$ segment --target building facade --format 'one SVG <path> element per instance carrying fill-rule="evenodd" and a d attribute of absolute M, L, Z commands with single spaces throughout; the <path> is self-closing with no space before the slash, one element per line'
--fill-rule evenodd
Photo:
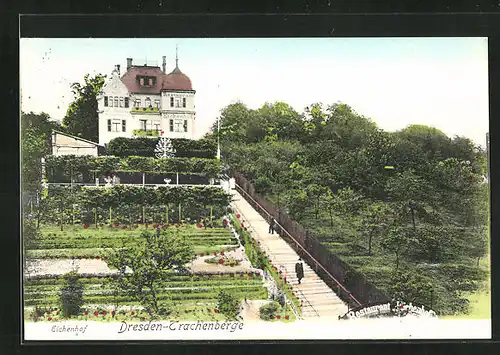
<path fill-rule="evenodd" d="M 164 55 L 162 67 L 145 65 L 134 65 L 132 58 L 127 58 L 127 71 L 121 77 L 119 65 L 115 66 L 110 78 L 106 82 L 101 93 L 98 97 L 99 117 L 99 145 L 105 145 L 115 137 L 159 136 L 163 131 L 163 136 L 170 138 L 184 138 L 193 139 L 195 132 L 195 91 L 188 76 L 180 71 L 177 58 L 175 68 L 170 73 L 166 74 L 166 59 Z"/>

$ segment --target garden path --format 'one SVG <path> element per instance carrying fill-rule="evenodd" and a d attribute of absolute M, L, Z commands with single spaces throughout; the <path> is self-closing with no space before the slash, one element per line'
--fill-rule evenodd
<path fill-rule="evenodd" d="M 27 261 L 27 265 L 26 270 L 29 270 L 29 276 L 53 274 L 56 275 L 61 275 L 76 269 L 78 273 L 93 274 L 112 274 L 117 272 L 117 270 L 113 270 L 108 267 L 107 263 L 101 260 L 93 259 L 83 259 L 79 260 L 65 259 L 31 259 Z"/>
<path fill-rule="evenodd" d="M 267 221 L 244 199 L 239 192 L 233 189 L 232 194 L 233 200 L 232 204 L 235 210 L 241 214 L 241 219 L 248 228 L 254 238 L 260 242 L 260 246 L 271 258 L 273 264 L 280 268 L 284 269 L 286 277 L 293 289 L 295 293 L 302 302 L 302 315 L 305 320 L 322 318 L 320 319 L 338 320 L 338 316 L 344 315 L 348 310 L 347 306 L 319 276 L 315 272 L 311 267 L 304 262 L 304 277 L 299 285 L 295 271 L 295 264 L 299 258 L 298 254 L 278 234 L 269 234 L 269 225 Z"/>

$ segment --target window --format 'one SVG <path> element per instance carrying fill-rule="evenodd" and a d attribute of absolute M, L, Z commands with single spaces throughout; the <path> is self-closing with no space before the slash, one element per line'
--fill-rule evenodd
<path fill-rule="evenodd" d="M 174 98 L 172 97 L 170 97 L 170 107 L 174 107 Z"/>
<path fill-rule="evenodd" d="M 126 132 L 126 120 L 122 120 L 122 132 Z"/>
<path fill-rule="evenodd" d="M 130 98 L 126 97 L 125 96 L 124 101 L 125 108 L 128 108 L 129 106 L 129 99 Z"/>
<path fill-rule="evenodd" d="M 155 100 L 155 107 L 159 109 L 160 107 L 160 100 Z"/>
<path fill-rule="evenodd" d="M 107 107 L 108 107 L 108 96 L 104 96 L 104 106 Z"/>
<path fill-rule="evenodd" d="M 153 84 L 153 79 L 151 78 L 148 79 L 149 85 L 150 86 L 154 85 Z"/>
<path fill-rule="evenodd" d="M 156 131 L 160 131 L 160 123 L 158 122 L 154 122 L 154 128 Z"/>
<path fill-rule="evenodd" d="M 184 120 L 184 132 L 188 132 L 188 124 L 187 120 Z"/>
<path fill-rule="evenodd" d="M 180 98 L 175 98 L 175 107 L 177 108 L 181 107 L 180 104 Z"/>
<path fill-rule="evenodd" d="M 141 131 L 142 130 L 146 130 L 147 128 L 147 121 L 145 120 L 140 120 Z"/>
<path fill-rule="evenodd" d="M 109 107 L 113 107 L 113 97 L 109 97 Z"/>
<path fill-rule="evenodd" d="M 183 106 L 185 109 L 186 105 L 186 98 L 183 98 Z"/>
<path fill-rule="evenodd" d="M 173 119 L 170 119 L 169 124 L 170 132 L 173 132 L 174 128 L 174 126 Z"/>
<path fill-rule="evenodd" d="M 180 120 L 175 120 L 175 132 L 182 132 L 183 130 L 183 122 Z"/>
<path fill-rule="evenodd" d="M 107 123 L 108 132 L 120 132 L 120 126 L 124 121 L 113 119 L 114 120 L 109 119 L 108 118 Z"/>
<path fill-rule="evenodd" d="M 140 85 L 143 86 L 144 86 L 144 79 L 142 76 L 140 79 Z"/>
<path fill-rule="evenodd" d="M 135 102 L 135 107 L 141 107 L 141 99 L 136 99 Z"/>
<path fill-rule="evenodd" d="M 114 106 L 117 107 L 118 107 L 118 97 L 114 97 Z"/>
<path fill-rule="evenodd" d="M 124 107 L 124 98 L 122 97 L 120 97 L 119 101 L 120 99 L 120 107 Z"/>
<path fill-rule="evenodd" d="M 151 100 L 148 96 L 145 101 L 145 107 L 151 107 Z"/>

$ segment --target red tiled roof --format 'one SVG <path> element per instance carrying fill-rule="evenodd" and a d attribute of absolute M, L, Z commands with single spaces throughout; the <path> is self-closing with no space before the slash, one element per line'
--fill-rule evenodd
<path fill-rule="evenodd" d="M 193 90 L 191 81 L 188 76 L 184 74 L 180 71 L 177 66 L 173 71 L 164 77 L 163 82 L 163 89 L 166 90 L 189 90 L 189 91 Z"/>
<path fill-rule="evenodd" d="M 171 73 L 167 74 L 163 73 L 159 67 L 150 67 L 146 66 L 142 67 L 138 66 L 132 66 L 122 77 L 121 79 L 124 84 L 131 93 L 158 94 L 163 90 L 192 90 L 192 84 L 188 76 L 184 74 L 176 67 Z M 138 83 L 136 77 L 139 76 L 153 76 L 157 77 L 155 86 L 147 87 L 142 86 Z"/>
<path fill-rule="evenodd" d="M 120 78 L 127 88 L 131 93 L 158 94 L 160 93 L 162 86 L 163 79 L 165 75 L 159 67 L 147 67 L 149 66 L 139 67 L 133 66 L 127 70 L 127 72 Z M 154 76 L 157 78 L 155 86 L 149 87 L 145 87 L 140 85 L 137 81 L 136 76 Z"/>

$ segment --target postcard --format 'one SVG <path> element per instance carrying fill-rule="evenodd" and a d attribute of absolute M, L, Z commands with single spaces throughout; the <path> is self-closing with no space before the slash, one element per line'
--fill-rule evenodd
<path fill-rule="evenodd" d="M 471 339 L 491 339 L 489 191 L 488 69 L 487 38 L 134 38 L 20 38 L 21 101 L 21 155 L 23 332 L 24 340 L 124 340 Z"/>

